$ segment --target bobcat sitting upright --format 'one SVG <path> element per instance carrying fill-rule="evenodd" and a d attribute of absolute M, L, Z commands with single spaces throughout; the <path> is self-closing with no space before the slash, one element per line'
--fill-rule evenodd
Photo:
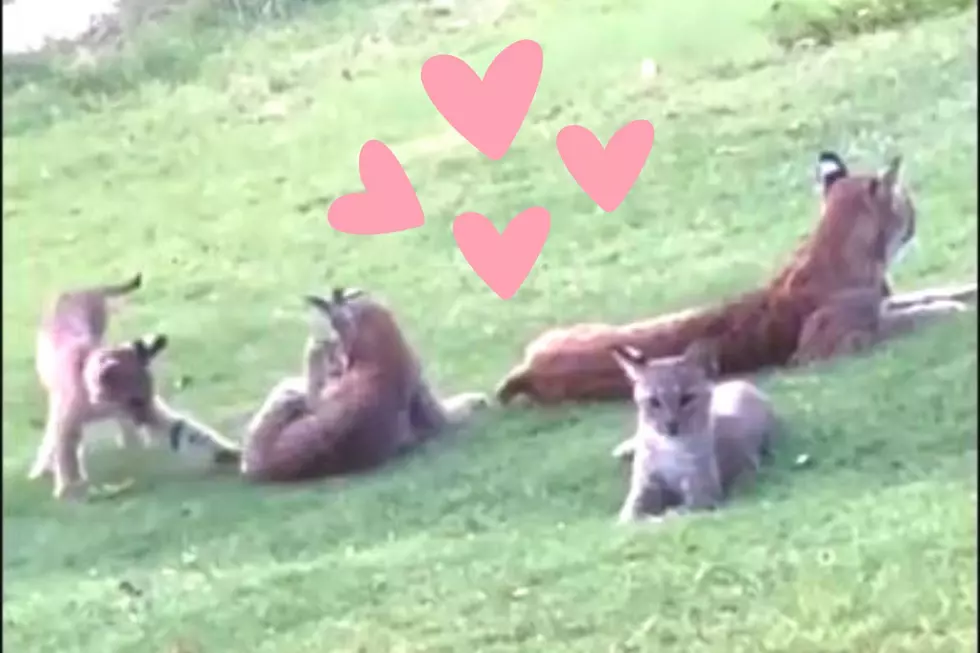
<path fill-rule="evenodd" d="M 638 349 L 626 345 L 613 347 L 612 354 L 632 383 L 638 418 L 636 433 L 613 450 L 614 458 L 632 458 L 630 487 L 618 518 L 623 523 L 661 515 L 669 509 L 676 508 L 681 512 L 713 509 L 725 500 L 737 479 L 748 473 L 754 475 L 764 457 L 769 455 L 776 422 L 769 399 L 750 382 L 739 380 L 714 383 L 716 359 L 705 345 L 696 341 L 680 356 L 648 360 Z"/>
<path fill-rule="evenodd" d="M 308 296 L 305 301 L 330 322 L 336 341 L 314 337 L 307 341 L 301 377 L 287 377 L 275 387 L 249 423 L 240 468 L 245 479 L 263 483 L 292 482 L 369 471 L 464 423 L 489 401 L 482 393 L 463 393 L 445 398 L 438 397 L 423 374 L 421 361 L 409 344 L 392 310 L 364 291 L 337 287 L 330 298 Z"/>

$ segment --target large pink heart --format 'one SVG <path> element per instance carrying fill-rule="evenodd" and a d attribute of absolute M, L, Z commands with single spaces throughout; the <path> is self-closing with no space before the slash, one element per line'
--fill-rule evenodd
<path fill-rule="evenodd" d="M 478 150 L 492 160 L 498 160 L 504 156 L 517 134 L 526 116 L 538 87 L 543 65 L 543 53 L 540 45 L 533 40 L 521 40 L 509 45 L 494 58 L 482 80 L 466 62 L 452 55 L 445 54 L 432 56 L 422 65 L 421 78 L 426 92 L 436 109 L 456 131 Z"/>
<path fill-rule="evenodd" d="M 399 232 L 416 228 L 424 225 L 425 217 L 416 193 L 402 166 L 390 149 L 382 142 L 370 139 L 362 146 L 359 156 L 359 174 L 366 192 L 346 194 L 334 200 L 328 208 L 328 224 L 339 232 L 360 235 L 374 235 Z"/>

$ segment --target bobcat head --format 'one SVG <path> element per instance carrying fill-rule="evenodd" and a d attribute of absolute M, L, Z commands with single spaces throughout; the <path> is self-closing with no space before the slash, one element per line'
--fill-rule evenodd
<path fill-rule="evenodd" d="M 84 362 L 82 377 L 89 402 L 93 405 L 112 405 L 132 417 L 137 423 L 146 424 L 151 420 L 155 393 L 151 362 L 167 347 L 167 337 L 161 334 L 155 334 L 121 345 L 99 348 L 93 351 Z"/>
<path fill-rule="evenodd" d="M 915 238 L 917 213 L 909 193 L 902 182 L 902 160 L 900 156 L 893 157 L 883 169 L 876 174 L 853 175 L 840 157 L 835 152 L 826 151 L 819 154 L 817 176 L 822 192 L 822 223 L 820 228 L 826 240 L 858 254 L 860 249 L 880 260 L 887 269 L 898 260 Z"/>
<path fill-rule="evenodd" d="M 673 438 L 705 434 L 709 427 L 713 378 L 717 373 L 717 364 L 713 349 L 703 342 L 695 342 L 680 356 L 650 359 L 637 349 L 628 345 L 613 345 L 612 354 L 633 385 L 633 396 L 638 412 L 639 423 L 666 437 Z"/>
<path fill-rule="evenodd" d="M 338 287 L 334 289 L 329 299 L 313 295 L 306 296 L 306 302 L 325 315 L 336 334 L 346 368 L 367 364 L 389 367 L 398 367 L 404 364 L 404 359 L 409 349 L 396 322 L 393 314 L 387 307 L 364 291 L 356 289 L 346 289 Z"/>

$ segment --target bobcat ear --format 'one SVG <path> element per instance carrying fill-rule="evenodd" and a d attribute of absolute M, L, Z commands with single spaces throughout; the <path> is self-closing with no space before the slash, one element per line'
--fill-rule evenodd
<path fill-rule="evenodd" d="M 305 301 L 326 316 L 332 328 L 342 339 L 350 333 L 352 317 L 350 309 L 345 306 L 343 297 L 345 292 L 343 288 L 337 287 L 332 292 L 333 301 L 314 295 L 305 295 Z"/>
<path fill-rule="evenodd" d="M 900 180 L 902 172 L 902 155 L 895 155 L 889 162 L 885 169 L 880 172 L 878 176 L 880 182 L 879 187 L 890 193 Z"/>
<path fill-rule="evenodd" d="M 848 176 L 849 172 L 847 167 L 841 158 L 836 152 L 826 150 L 819 153 L 817 164 L 817 179 L 824 193 L 828 192 L 831 186 L 839 180 Z"/>
<path fill-rule="evenodd" d="M 610 353 L 629 378 L 633 381 L 638 381 L 641 377 L 643 368 L 646 366 L 647 360 L 645 356 L 641 351 L 634 347 L 629 345 L 614 345 L 610 347 Z"/>
<path fill-rule="evenodd" d="M 719 354 L 716 343 L 703 339 L 694 341 L 688 346 L 683 355 L 685 361 L 702 369 L 708 378 L 713 378 L 717 377 L 720 371 L 719 358 Z"/>
<path fill-rule="evenodd" d="M 343 301 L 347 302 L 353 300 L 362 296 L 366 294 L 366 291 L 358 288 L 348 288 L 343 290 Z"/>
<path fill-rule="evenodd" d="M 332 303 L 328 300 L 316 295 L 305 295 L 304 300 L 307 304 L 320 311 L 328 315 L 330 315 L 333 309 Z"/>
<path fill-rule="evenodd" d="M 168 344 L 168 338 L 163 334 L 158 333 L 145 336 L 139 339 L 133 341 L 132 345 L 140 359 L 146 364 L 166 348 Z"/>

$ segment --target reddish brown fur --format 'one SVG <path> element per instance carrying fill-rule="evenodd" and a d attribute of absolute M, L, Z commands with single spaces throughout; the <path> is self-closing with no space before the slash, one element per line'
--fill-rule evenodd
<path fill-rule="evenodd" d="M 355 472 L 377 467 L 426 439 L 441 432 L 450 420 L 422 378 L 418 361 L 389 310 L 371 298 L 361 297 L 345 304 L 351 309 L 325 309 L 342 316 L 330 315 L 338 331 L 345 361 L 345 370 L 339 376 L 328 381 L 325 389 L 317 383 L 301 394 L 292 394 L 265 415 L 257 415 L 245 446 L 242 471 L 248 479 L 265 482 L 287 482 Z M 307 359 L 307 379 L 323 362 Z"/>
<path fill-rule="evenodd" d="M 914 234 L 914 209 L 904 192 L 893 194 L 898 159 L 884 176 L 845 176 L 826 190 L 822 217 L 815 231 L 794 253 L 790 262 L 762 289 L 742 295 L 719 306 L 692 310 L 626 325 L 590 324 L 548 331 L 526 347 L 525 360 L 505 377 L 496 393 L 502 404 L 522 393 L 542 405 L 571 400 L 622 400 L 630 397 L 631 385 L 609 353 L 613 345 L 631 345 L 651 359 L 680 355 L 692 342 L 704 339 L 715 340 L 720 376 L 738 375 L 788 363 L 796 350 L 806 319 L 837 293 L 848 288 L 887 288 L 886 269 L 898 245 Z"/>

